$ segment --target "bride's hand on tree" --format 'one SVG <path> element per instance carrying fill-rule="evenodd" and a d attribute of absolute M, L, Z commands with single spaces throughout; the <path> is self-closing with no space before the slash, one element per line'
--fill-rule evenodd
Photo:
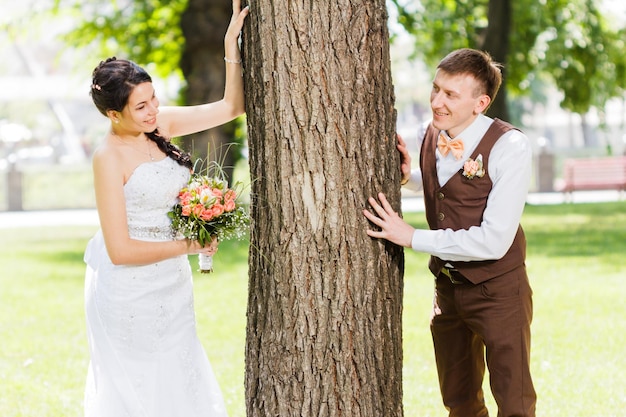
<path fill-rule="evenodd" d="M 242 11 L 241 6 L 241 0 L 233 0 L 232 4 L 233 12 L 230 23 L 225 36 L 225 44 L 228 46 L 235 45 L 238 53 L 238 39 L 243 26 L 244 21 L 246 17 L 249 13 L 249 6 L 246 6 Z M 227 56 L 226 57 L 234 60 L 239 57 Z M 225 52 L 229 52 L 228 50 Z"/>

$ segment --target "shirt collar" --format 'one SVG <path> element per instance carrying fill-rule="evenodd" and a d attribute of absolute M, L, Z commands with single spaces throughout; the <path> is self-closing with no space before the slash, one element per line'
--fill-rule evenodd
<path fill-rule="evenodd" d="M 473 122 L 460 133 L 457 137 L 462 138 L 465 145 L 465 149 L 473 149 L 477 142 L 482 138 L 489 128 L 493 121 L 494 120 L 490 118 L 481 113 L 477 116 Z M 444 135 L 448 140 L 451 140 L 447 132 L 443 130 L 439 132 Z"/>

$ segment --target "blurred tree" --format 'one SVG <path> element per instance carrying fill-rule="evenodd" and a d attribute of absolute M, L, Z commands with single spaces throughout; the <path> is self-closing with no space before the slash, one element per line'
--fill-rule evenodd
<path fill-rule="evenodd" d="M 186 42 L 180 62 L 180 67 L 187 82 L 184 93 L 185 99 L 185 104 L 197 104 L 220 99 L 223 95 L 224 90 L 225 70 L 223 41 L 232 13 L 232 0 L 188 0 L 187 6 L 181 17 L 180 25 Z M 188 140 L 195 145 L 194 153 L 214 161 L 219 161 L 226 171 L 227 178 L 231 179 L 234 167 L 241 154 L 238 147 L 232 148 L 239 121 L 237 120 L 205 132 L 200 132 L 190 136 Z M 239 137 L 239 143 L 243 142 Z"/>
<path fill-rule="evenodd" d="M 77 23 L 65 36 L 65 43 L 74 46 L 90 46 L 102 57 L 112 56 L 127 57 L 163 77 L 178 76 L 185 79 L 187 85 L 181 92 L 180 103 L 191 105 L 220 99 L 223 95 L 225 71 L 223 56 L 223 40 L 232 12 L 232 0 L 137 0 L 133 1 L 55 0 L 54 12 L 73 15 Z M 183 146 L 197 157 L 220 161 L 225 166 L 228 177 L 232 179 L 232 170 L 241 153 L 238 147 L 230 147 L 235 140 L 242 141 L 241 135 L 236 135 L 236 129 L 240 122 L 236 121 L 229 124 L 184 138 Z M 211 155 L 207 155 L 210 143 Z"/>
<path fill-rule="evenodd" d="M 505 83 L 488 114 L 510 121 L 506 95 L 518 96 L 530 94 L 534 79 L 550 80 L 564 95 L 561 107 L 584 116 L 592 106 L 602 111 L 608 99 L 624 94 L 626 60 L 624 50 L 624 30 L 618 31 L 607 24 L 607 18 L 601 14 L 595 0 L 556 0 L 548 1 L 526 0 L 467 0 L 459 1 L 421 0 L 417 2 L 402 0 L 391 0 L 398 8 L 400 22 L 408 32 L 415 36 L 417 53 L 434 69 L 439 60 L 450 51 L 464 46 L 488 51 L 496 60 L 505 64 Z"/>

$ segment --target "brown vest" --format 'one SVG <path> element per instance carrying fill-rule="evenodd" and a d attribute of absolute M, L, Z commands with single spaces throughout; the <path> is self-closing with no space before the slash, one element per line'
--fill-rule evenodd
<path fill-rule="evenodd" d="M 421 148 L 420 167 L 422 172 L 426 217 L 431 230 L 449 228 L 453 230 L 466 229 L 481 224 L 488 197 L 493 184 L 489 176 L 489 156 L 494 145 L 501 136 L 508 131 L 517 128 L 496 118 L 471 155 L 472 160 L 482 153 L 483 165 L 486 175 L 469 179 L 462 175 L 463 168 L 440 188 L 437 176 L 435 152 L 439 131 L 430 124 L 427 130 Z M 507 253 L 500 259 L 494 260 L 463 262 L 458 261 L 450 262 L 461 274 L 475 284 L 480 283 L 508 272 L 525 263 L 526 240 L 522 229 L 519 225 L 515 238 Z M 446 261 L 432 255 L 429 262 L 429 269 L 437 277 Z"/>

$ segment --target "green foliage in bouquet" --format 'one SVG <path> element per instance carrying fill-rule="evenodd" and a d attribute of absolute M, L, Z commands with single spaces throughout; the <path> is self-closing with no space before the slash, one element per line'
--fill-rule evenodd
<path fill-rule="evenodd" d="M 206 174 L 194 173 L 186 186 L 179 193 L 178 202 L 168 214 L 172 221 L 172 228 L 176 234 L 192 240 L 196 240 L 203 246 L 209 243 L 214 235 L 220 241 L 232 239 L 240 239 L 246 236 L 249 226 L 249 214 L 245 207 L 237 200 L 244 188 L 243 183 L 237 182 L 232 188 L 228 188 L 228 183 L 224 178 L 223 171 L 216 165 L 212 167 L 215 174 Z"/>

